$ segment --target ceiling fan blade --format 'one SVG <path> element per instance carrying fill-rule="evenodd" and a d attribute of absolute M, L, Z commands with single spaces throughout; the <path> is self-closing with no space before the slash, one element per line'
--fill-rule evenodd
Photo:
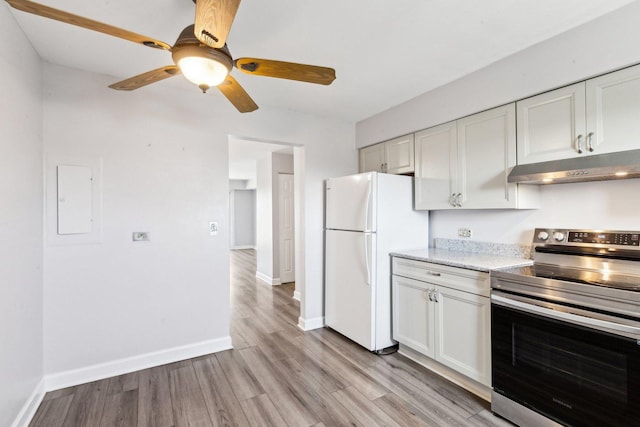
<path fill-rule="evenodd" d="M 173 65 L 159 68 L 127 79 L 110 85 L 109 88 L 129 91 L 157 82 L 181 73 L 177 66 Z"/>
<path fill-rule="evenodd" d="M 247 93 L 231 75 L 228 75 L 225 81 L 216 87 L 222 92 L 222 93 L 236 108 L 239 112 L 244 113 L 255 111 L 258 107 L 253 100 Z"/>
<path fill-rule="evenodd" d="M 147 46 L 171 51 L 171 46 L 161 41 L 96 21 L 53 8 L 27 0 L 5 0 L 15 9 L 66 23 L 117 37 Z"/>
<path fill-rule="evenodd" d="M 335 79 L 335 70 L 331 68 L 271 60 L 252 58 L 240 58 L 235 61 L 235 66 L 241 71 L 248 74 L 279 78 L 326 85 L 331 84 Z"/>
<path fill-rule="evenodd" d="M 214 48 L 222 48 L 225 44 L 228 35 L 241 0 L 196 0 L 195 30 L 194 33 L 200 42 Z"/>

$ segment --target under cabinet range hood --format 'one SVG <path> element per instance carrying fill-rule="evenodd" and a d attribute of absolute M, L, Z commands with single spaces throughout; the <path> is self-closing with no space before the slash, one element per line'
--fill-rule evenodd
<path fill-rule="evenodd" d="M 508 182 L 526 184 L 548 184 L 606 180 L 640 178 L 640 149 L 613 153 L 586 156 L 575 158 L 520 165 L 514 167 L 508 177 Z"/>

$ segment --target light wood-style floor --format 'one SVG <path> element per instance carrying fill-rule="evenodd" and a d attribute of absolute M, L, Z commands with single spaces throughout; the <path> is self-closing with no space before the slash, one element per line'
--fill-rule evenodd
<path fill-rule="evenodd" d="M 331 330 L 322 329 L 304 333 L 296 327 L 300 305 L 292 298 L 293 284 L 271 288 L 255 279 L 255 250 L 232 251 L 231 280 L 232 336 L 235 349 L 47 393 L 31 424 L 35 427 L 82 426 L 147 426 L 162 427 L 203 426 L 459 426 L 506 426 L 510 424 L 492 415 L 486 402 L 399 355 L 376 356 Z"/>

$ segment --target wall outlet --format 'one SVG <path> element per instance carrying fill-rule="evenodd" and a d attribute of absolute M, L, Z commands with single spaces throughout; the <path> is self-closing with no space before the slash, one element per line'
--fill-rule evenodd
<path fill-rule="evenodd" d="M 459 228 L 458 231 L 458 236 L 461 237 L 470 238 L 472 235 L 472 230 L 469 228 Z"/>
<path fill-rule="evenodd" d="M 150 233 L 148 232 L 133 232 L 132 235 L 132 239 L 134 242 L 143 241 L 149 241 L 150 239 Z"/>

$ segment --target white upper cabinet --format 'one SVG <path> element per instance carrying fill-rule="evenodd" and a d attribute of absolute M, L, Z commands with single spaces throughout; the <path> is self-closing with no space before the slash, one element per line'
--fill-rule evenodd
<path fill-rule="evenodd" d="M 385 170 L 384 172 L 392 174 L 402 174 L 414 172 L 414 134 L 404 136 L 390 140 L 383 143 L 385 151 Z"/>
<path fill-rule="evenodd" d="M 519 101 L 517 105 L 517 156 L 518 164 L 524 164 L 629 150 L 640 147 L 640 66 L 635 66 Z"/>
<path fill-rule="evenodd" d="M 451 202 L 457 177 L 457 165 L 458 161 L 457 146 L 457 127 L 455 121 L 415 133 L 415 207 L 422 210 L 437 209 L 448 209 L 452 208 Z"/>
<path fill-rule="evenodd" d="M 457 208 L 474 209 L 505 208 L 537 208 L 538 199 L 536 187 L 528 186 L 528 188 L 507 182 L 508 173 L 516 163 L 516 143 L 515 104 L 508 104 L 416 133 L 415 208 L 421 210 L 432 210 Z"/>
<path fill-rule="evenodd" d="M 640 148 L 640 66 L 635 66 L 586 81 L 586 104 L 587 130 L 586 143 L 587 153 L 600 154 Z"/>
<path fill-rule="evenodd" d="M 383 172 L 383 166 L 385 162 L 384 157 L 385 156 L 383 144 L 377 144 L 360 149 L 359 154 L 359 173 L 372 172 Z"/>
<path fill-rule="evenodd" d="M 360 149 L 360 165 L 359 169 L 360 173 L 373 171 L 394 174 L 405 174 L 414 172 L 414 135 L 410 134 Z"/>
<path fill-rule="evenodd" d="M 586 131 L 585 112 L 585 83 L 582 82 L 517 102 L 517 158 L 518 164 L 526 164 L 573 157 L 578 155 L 585 150 Z"/>
<path fill-rule="evenodd" d="M 515 166 L 516 160 L 515 104 L 513 103 L 457 120 L 458 156 L 458 182 L 455 198 L 456 205 L 470 209 L 495 208 L 518 208 L 516 193 L 517 185 L 506 181 L 511 167 Z"/>

